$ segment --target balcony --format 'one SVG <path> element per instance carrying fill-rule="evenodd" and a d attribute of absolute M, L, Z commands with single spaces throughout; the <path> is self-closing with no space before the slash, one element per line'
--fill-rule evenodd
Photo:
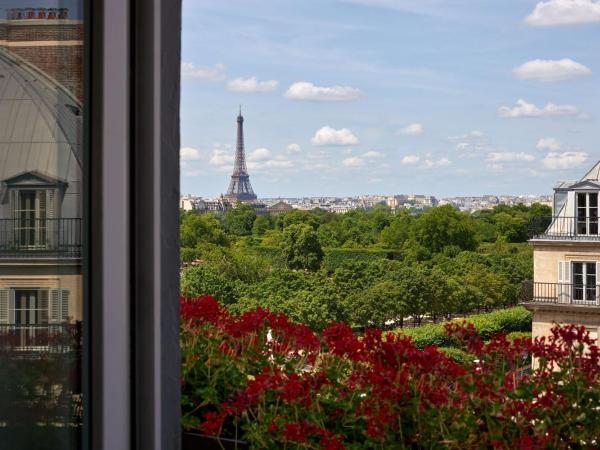
<path fill-rule="evenodd" d="M 81 218 L 43 219 L 18 219 L 0 219 L 0 258 L 81 258 L 82 241 Z"/>
<path fill-rule="evenodd" d="M 70 351 L 78 345 L 80 331 L 78 324 L 61 324 L 51 325 L 47 324 L 45 325 L 0 325 L 0 351 L 5 352 L 39 352 L 62 353 Z"/>
<path fill-rule="evenodd" d="M 562 217 L 537 217 L 533 218 L 530 224 L 530 237 L 534 240 L 567 240 L 590 241 L 600 241 L 600 233 L 599 220 L 597 216 Z"/>
<path fill-rule="evenodd" d="M 589 285 L 565 283 L 546 283 L 527 281 L 523 283 L 521 299 L 521 303 L 569 305 L 594 306 L 600 306 L 600 284 Z"/>

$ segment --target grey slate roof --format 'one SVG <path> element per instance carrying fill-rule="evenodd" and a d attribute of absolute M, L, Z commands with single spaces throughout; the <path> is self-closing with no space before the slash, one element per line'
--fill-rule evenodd
<path fill-rule="evenodd" d="M 63 87 L 30 64 L 0 48 L 0 180 L 4 180 L 23 172 L 33 171 L 66 181 L 70 184 L 79 182 L 81 175 L 81 145 L 82 121 L 81 106 L 75 97 Z"/>

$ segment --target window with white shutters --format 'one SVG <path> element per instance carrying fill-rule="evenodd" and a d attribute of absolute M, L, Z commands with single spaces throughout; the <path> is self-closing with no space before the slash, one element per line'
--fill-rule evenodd
<path fill-rule="evenodd" d="M 9 324 L 9 289 L 0 289 L 0 324 Z"/>
<path fill-rule="evenodd" d="M 558 266 L 558 276 L 557 295 L 557 299 L 558 303 L 571 303 L 571 293 L 572 289 L 571 280 L 571 265 L 570 261 L 559 261 Z"/>

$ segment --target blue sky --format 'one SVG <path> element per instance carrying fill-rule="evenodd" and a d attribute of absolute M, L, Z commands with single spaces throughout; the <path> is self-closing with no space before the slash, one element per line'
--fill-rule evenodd
<path fill-rule="evenodd" d="M 600 0 L 326 0 L 184 0 L 182 87 L 182 192 L 215 197 L 226 190 L 233 162 L 237 108 L 241 103 L 245 120 L 246 149 L 251 182 L 259 197 L 416 193 L 440 196 L 525 193 L 550 194 L 556 181 L 580 178 L 599 158 L 600 76 Z"/>

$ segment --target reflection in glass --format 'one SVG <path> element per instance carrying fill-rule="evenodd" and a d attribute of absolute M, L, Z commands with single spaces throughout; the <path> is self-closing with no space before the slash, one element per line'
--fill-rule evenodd
<path fill-rule="evenodd" d="M 0 0 L 0 447 L 14 449 L 75 449 L 80 447 L 82 415 L 81 366 L 82 276 L 81 270 L 82 188 L 82 153 L 83 39 L 82 0 L 37 0 L 40 4 L 24 7 L 22 0 Z"/>

